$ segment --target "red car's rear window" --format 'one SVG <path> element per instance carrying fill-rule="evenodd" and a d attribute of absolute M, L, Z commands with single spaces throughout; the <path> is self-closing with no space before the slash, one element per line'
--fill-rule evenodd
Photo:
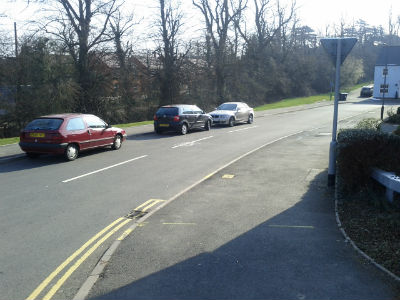
<path fill-rule="evenodd" d="M 38 118 L 29 123 L 25 128 L 25 130 L 55 130 L 59 129 L 59 128 L 63 122 L 63 119 L 55 118 Z"/>

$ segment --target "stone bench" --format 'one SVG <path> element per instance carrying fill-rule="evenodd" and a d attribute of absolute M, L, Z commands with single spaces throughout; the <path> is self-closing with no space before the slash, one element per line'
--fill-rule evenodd
<path fill-rule="evenodd" d="M 374 168 L 371 176 L 377 181 L 386 187 L 386 197 L 388 201 L 392 203 L 393 201 L 394 196 L 394 192 L 400 193 L 400 177 L 391 172 L 389 172 Z"/>

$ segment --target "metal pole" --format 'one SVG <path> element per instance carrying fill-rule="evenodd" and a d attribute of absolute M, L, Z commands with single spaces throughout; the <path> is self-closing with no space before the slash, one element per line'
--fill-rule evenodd
<path fill-rule="evenodd" d="M 15 57 L 18 58 L 18 46 L 17 31 L 17 26 L 15 21 L 14 23 L 14 27 L 15 43 Z"/>
<path fill-rule="evenodd" d="M 336 138 L 337 132 L 338 110 L 339 93 L 340 87 L 340 75 L 341 53 L 341 38 L 339 38 L 337 44 L 336 67 L 335 89 L 334 110 L 333 123 L 332 136 L 332 140 L 330 144 L 329 158 L 328 179 L 328 186 L 335 186 L 336 166 L 336 150 L 337 142 Z"/>
<path fill-rule="evenodd" d="M 387 48 L 385 45 L 385 52 L 384 50 L 385 56 L 385 65 L 383 73 L 384 73 L 384 83 L 382 99 L 381 114 L 381 119 L 383 122 L 384 109 L 385 99 L 386 85 L 387 71 L 388 73 L 387 64 Z"/>

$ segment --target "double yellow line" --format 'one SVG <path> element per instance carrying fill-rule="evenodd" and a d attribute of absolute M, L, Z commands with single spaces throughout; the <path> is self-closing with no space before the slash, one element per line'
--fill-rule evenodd
<path fill-rule="evenodd" d="M 89 248 L 64 274 L 51 288 L 42 299 L 45 300 L 50 300 L 54 295 L 71 275 L 96 249 L 121 228 L 133 220 L 124 217 L 119 218 L 103 229 L 94 236 L 78 249 L 50 274 L 25 300 L 35 300 L 57 275 L 62 272 L 65 268 L 83 252 L 88 248 Z M 165 200 L 151 199 L 134 209 L 136 211 L 147 212 L 148 209 Z M 134 229 L 128 229 L 116 240 L 122 240 Z"/>

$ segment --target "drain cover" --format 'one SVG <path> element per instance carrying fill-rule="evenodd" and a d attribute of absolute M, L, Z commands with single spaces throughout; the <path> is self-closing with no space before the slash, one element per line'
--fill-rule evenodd
<path fill-rule="evenodd" d="M 125 218 L 132 219 L 138 219 L 142 217 L 147 214 L 147 212 L 139 211 L 135 210 L 129 213 L 129 214 L 125 216 Z"/>

